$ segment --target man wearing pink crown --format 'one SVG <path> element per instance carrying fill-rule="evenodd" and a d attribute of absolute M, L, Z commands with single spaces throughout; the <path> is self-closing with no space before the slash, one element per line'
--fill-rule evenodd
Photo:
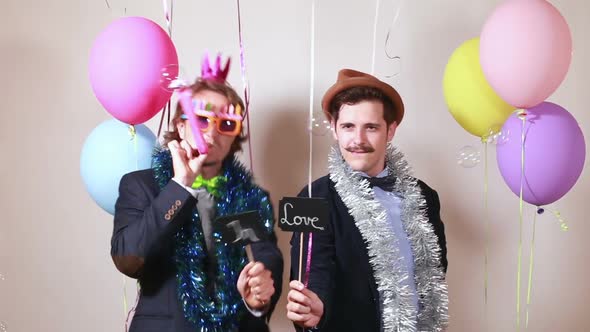
<path fill-rule="evenodd" d="M 268 193 L 253 183 L 252 177 L 235 157 L 246 137 L 242 130 L 243 101 L 226 82 L 229 66 L 229 59 L 222 69 L 220 56 L 211 67 L 207 55 L 202 62 L 202 74 L 190 88 L 197 127 L 191 126 L 180 104 L 170 124 L 172 129 L 164 135 L 164 144 L 154 152 L 151 169 L 129 173 L 121 179 L 118 199 L 115 207 L 114 228 L 111 243 L 111 254 L 116 267 L 127 276 L 138 279 L 140 286 L 139 300 L 130 328 L 130 332 L 249 331 L 268 331 L 267 323 L 281 293 L 283 262 L 273 231 L 273 213 Z M 244 248 L 225 244 L 212 222 L 217 218 L 255 210 L 259 214 L 268 239 L 251 244 L 254 261 L 249 263 Z M 199 128 L 208 150 L 207 154 L 198 154 L 192 128 Z"/>

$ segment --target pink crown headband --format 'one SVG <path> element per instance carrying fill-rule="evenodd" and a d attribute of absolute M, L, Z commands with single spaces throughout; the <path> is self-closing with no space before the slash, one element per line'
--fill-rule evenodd
<path fill-rule="evenodd" d="M 222 69 L 221 62 L 221 56 L 219 53 L 216 57 L 215 62 L 213 68 L 210 62 L 208 53 L 205 53 L 202 60 L 201 67 L 201 78 L 204 80 L 214 81 L 220 83 L 224 83 L 228 76 L 231 59 L 230 60 L 229 56 L 225 64 Z"/>

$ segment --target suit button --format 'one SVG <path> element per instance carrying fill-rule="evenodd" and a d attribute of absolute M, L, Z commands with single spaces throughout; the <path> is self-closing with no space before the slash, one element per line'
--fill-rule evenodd
<path fill-rule="evenodd" d="M 174 211 L 178 210 L 178 206 L 174 205 L 170 208 Z"/>
<path fill-rule="evenodd" d="M 182 203 L 180 200 L 176 200 L 175 203 L 175 204 L 178 208 Z"/>
<path fill-rule="evenodd" d="M 171 218 L 172 217 L 168 214 L 165 215 L 165 220 L 169 221 Z"/>
<path fill-rule="evenodd" d="M 174 213 L 175 213 L 173 209 L 170 209 L 169 208 L 168 213 L 170 216 L 174 215 Z"/>

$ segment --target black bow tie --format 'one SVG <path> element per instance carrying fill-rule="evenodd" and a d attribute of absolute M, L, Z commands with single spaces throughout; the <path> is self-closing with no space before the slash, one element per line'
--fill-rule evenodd
<path fill-rule="evenodd" d="M 376 186 L 385 191 L 392 191 L 395 183 L 395 178 L 389 177 L 390 176 L 386 176 L 384 177 L 375 177 L 365 178 L 369 183 L 370 187 L 372 188 Z"/>

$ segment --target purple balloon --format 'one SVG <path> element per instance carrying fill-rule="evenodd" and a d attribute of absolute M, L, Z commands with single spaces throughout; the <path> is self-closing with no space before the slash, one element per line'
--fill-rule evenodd
<path fill-rule="evenodd" d="M 583 134 L 576 120 L 567 110 L 556 104 L 548 102 L 544 102 L 526 111 L 525 122 L 523 200 L 537 206 L 541 206 L 553 203 L 565 195 L 576 183 L 584 166 L 586 148 Z M 502 130 L 509 133 L 509 139 L 503 144 L 497 146 L 497 163 L 505 182 L 516 195 L 520 196 L 521 179 L 522 121 L 517 114 L 512 114 L 505 123 Z"/>

